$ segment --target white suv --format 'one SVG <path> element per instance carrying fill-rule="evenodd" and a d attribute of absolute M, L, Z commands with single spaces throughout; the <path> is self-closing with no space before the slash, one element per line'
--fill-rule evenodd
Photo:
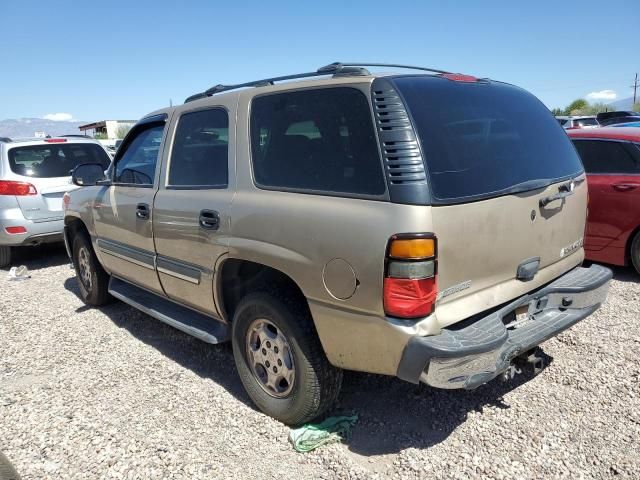
<path fill-rule="evenodd" d="M 11 262 L 12 246 L 36 245 L 47 242 L 62 241 L 63 220 L 62 201 L 64 193 L 76 187 L 70 183 L 71 172 L 77 165 L 88 162 L 102 164 L 106 170 L 110 163 L 110 157 L 102 146 L 95 140 L 82 138 L 55 138 L 15 140 L 0 137 L 0 267 L 7 267 Z"/>
<path fill-rule="evenodd" d="M 564 129 L 592 128 L 594 128 L 601 126 L 596 117 L 592 116 L 557 116 L 556 118 L 560 124 Z"/>

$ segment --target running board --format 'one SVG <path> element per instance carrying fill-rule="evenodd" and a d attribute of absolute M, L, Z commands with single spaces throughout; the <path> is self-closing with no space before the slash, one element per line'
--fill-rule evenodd
<path fill-rule="evenodd" d="M 218 320 L 177 304 L 169 300 L 115 277 L 111 277 L 108 290 L 112 296 L 169 325 L 208 343 L 217 344 L 228 340 L 228 327 Z"/>

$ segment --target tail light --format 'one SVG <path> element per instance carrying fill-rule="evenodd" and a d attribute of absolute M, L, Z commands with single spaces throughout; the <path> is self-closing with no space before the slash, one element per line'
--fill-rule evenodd
<path fill-rule="evenodd" d="M 400 234 L 392 236 L 389 242 L 387 251 L 383 292 L 384 307 L 386 315 L 401 318 L 415 318 L 427 316 L 434 312 L 437 293 L 437 244 L 435 236 L 431 234 Z"/>
<path fill-rule="evenodd" d="M 6 195 L 23 196 L 36 195 L 37 191 L 34 185 L 26 182 L 12 181 L 0 180 L 0 195 Z"/>
<path fill-rule="evenodd" d="M 67 210 L 68 207 L 70 202 L 70 196 L 68 192 L 65 192 L 63 196 L 62 202 L 63 210 Z"/>

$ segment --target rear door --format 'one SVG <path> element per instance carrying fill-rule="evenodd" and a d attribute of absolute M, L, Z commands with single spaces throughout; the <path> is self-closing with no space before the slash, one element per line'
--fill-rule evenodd
<path fill-rule="evenodd" d="M 640 157 L 638 147 L 631 142 L 600 139 L 581 139 L 577 138 L 573 140 L 588 174 L 589 190 L 589 215 L 587 228 L 586 249 L 598 256 L 601 260 L 619 264 L 624 263 L 626 243 L 629 235 L 640 223 Z"/>
<path fill-rule="evenodd" d="M 35 145 L 15 146 L 8 151 L 9 165 L 14 175 L 34 185 L 38 195 L 21 196 L 16 197 L 25 218 L 37 222 L 58 220 L 62 218 L 62 198 L 65 192 L 77 188 L 70 183 L 70 172 L 78 165 L 84 163 L 101 163 L 106 171 L 111 160 L 101 146 L 95 143 L 83 142 L 69 142 L 65 139 L 56 139 L 45 140 L 42 144 Z"/>
<path fill-rule="evenodd" d="M 167 116 L 163 114 L 144 119 L 134 126 L 119 149 L 112 170 L 112 184 L 101 191 L 94 205 L 94 221 L 99 253 L 104 264 L 111 273 L 142 287 L 161 294 L 163 293 L 155 267 L 155 250 L 153 238 L 152 220 L 153 216 L 152 207 L 158 186 L 159 172 L 158 166 L 164 139 Z"/>
<path fill-rule="evenodd" d="M 153 224 L 159 276 L 165 292 L 172 299 L 208 314 L 217 315 L 214 299 L 213 284 L 213 273 L 217 261 L 227 250 L 227 243 L 230 232 L 230 217 L 229 213 L 235 182 L 230 172 L 234 172 L 235 132 L 229 128 L 229 117 L 235 117 L 235 101 L 196 110 L 188 105 L 176 111 L 172 146 L 167 154 L 168 162 L 164 162 L 161 186 L 155 198 L 153 213 Z"/>
<path fill-rule="evenodd" d="M 410 110 L 420 141 L 428 172 L 433 226 L 438 244 L 438 301 L 436 310 L 440 323 L 448 324 L 510 300 L 554 279 L 582 261 L 583 255 L 582 245 L 586 211 L 587 187 L 581 162 L 566 134 L 546 107 L 530 94 L 513 86 L 490 81 L 461 82 L 440 78 L 422 77 L 400 77 L 395 80 Z M 533 278 L 525 274 L 526 267 L 533 268 Z M 474 301 L 464 301 L 473 295 Z"/>

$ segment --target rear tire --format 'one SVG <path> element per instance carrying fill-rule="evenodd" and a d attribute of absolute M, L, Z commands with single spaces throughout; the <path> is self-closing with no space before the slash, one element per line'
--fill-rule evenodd
<path fill-rule="evenodd" d="M 342 380 L 342 371 L 329 363 L 322 348 L 307 306 L 294 297 L 258 292 L 247 295 L 237 307 L 232 324 L 232 344 L 235 361 L 240 378 L 248 394 L 257 407 L 266 414 L 286 424 L 298 425 L 316 418 L 329 408 L 338 396 Z"/>
<path fill-rule="evenodd" d="M 637 272 L 640 274 L 640 232 L 638 232 L 632 241 L 630 249 L 630 255 L 632 264 Z"/>
<path fill-rule="evenodd" d="M 108 292 L 108 288 L 109 276 L 98 261 L 89 239 L 86 235 L 80 233 L 75 236 L 73 243 L 73 261 L 76 274 L 76 278 L 82 300 L 89 305 L 96 306 L 100 306 L 109 302 L 111 298 Z"/>
<path fill-rule="evenodd" d="M 7 246 L 0 246 L 0 268 L 3 268 L 9 266 L 11 262 L 12 252 L 11 247 Z"/>

